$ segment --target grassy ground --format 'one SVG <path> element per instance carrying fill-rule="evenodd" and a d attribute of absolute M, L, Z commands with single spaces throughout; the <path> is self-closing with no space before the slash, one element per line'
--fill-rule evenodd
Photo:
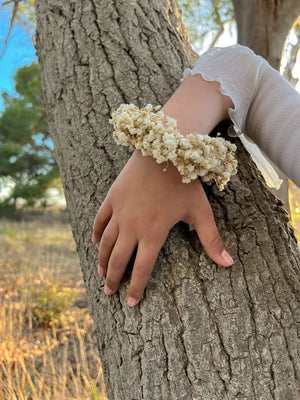
<path fill-rule="evenodd" d="M 94 336 L 93 324 L 87 310 L 86 296 L 77 255 L 69 224 L 65 215 L 49 213 L 42 215 L 27 216 L 25 221 L 0 220 L 0 400 L 25 400 L 58 399 L 62 400 L 105 399 L 102 371 Z"/>
<path fill-rule="evenodd" d="M 298 188 L 291 182 L 290 181 L 289 194 L 289 198 L 291 210 L 291 221 L 293 226 L 295 230 L 296 238 L 297 236 L 298 243 L 300 246 L 300 188 Z"/>

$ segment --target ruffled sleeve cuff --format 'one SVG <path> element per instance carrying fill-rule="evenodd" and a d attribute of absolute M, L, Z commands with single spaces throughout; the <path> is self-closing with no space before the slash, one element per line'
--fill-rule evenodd
<path fill-rule="evenodd" d="M 228 132 L 230 136 L 237 136 L 245 132 L 246 120 L 251 103 L 256 94 L 261 73 L 261 66 L 265 61 L 262 57 L 255 55 L 255 53 L 247 47 L 238 45 L 221 48 L 217 47 L 212 48 L 200 56 L 192 69 L 187 69 L 184 71 L 183 80 L 190 74 L 201 74 L 206 81 L 217 81 L 220 85 L 220 90 L 222 94 L 230 97 L 235 108 L 228 108 L 228 113 L 233 125 L 230 127 Z"/>

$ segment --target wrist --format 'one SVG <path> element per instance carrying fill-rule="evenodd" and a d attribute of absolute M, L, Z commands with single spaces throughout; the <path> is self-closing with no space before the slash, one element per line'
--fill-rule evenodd
<path fill-rule="evenodd" d="M 204 135 L 209 133 L 223 120 L 229 119 L 228 112 L 228 108 L 234 107 L 231 98 L 220 93 L 220 83 L 205 81 L 199 73 L 195 75 L 190 75 L 185 79 L 167 102 L 162 109 L 164 115 L 173 118 L 177 121 L 177 127 L 181 134 L 185 136 L 191 133 L 196 132 Z"/>
<path fill-rule="evenodd" d="M 178 131 L 176 120 L 166 117 L 163 124 L 163 112 L 153 113 L 153 107 L 149 104 L 145 107 L 141 109 L 132 104 L 127 105 L 123 104 L 114 112 L 110 121 L 115 126 L 114 137 L 117 143 L 124 145 L 133 149 L 140 149 L 143 156 L 153 156 L 159 164 L 166 162 L 172 162 L 182 176 L 182 183 L 188 183 L 200 176 L 202 181 L 210 183 L 214 180 L 221 191 L 229 180 L 231 175 L 236 173 L 237 162 L 233 156 L 237 146 L 221 138 L 212 138 L 207 135 L 192 133 L 185 137 Z"/>
<path fill-rule="evenodd" d="M 159 164 L 153 156 L 144 156 L 141 151 L 136 149 L 133 153 L 131 158 L 136 164 L 136 168 L 138 168 L 140 173 L 146 177 L 150 175 L 156 175 L 157 178 L 161 177 L 170 181 L 175 184 L 186 185 L 182 183 L 182 177 L 178 170 L 171 161 Z"/>

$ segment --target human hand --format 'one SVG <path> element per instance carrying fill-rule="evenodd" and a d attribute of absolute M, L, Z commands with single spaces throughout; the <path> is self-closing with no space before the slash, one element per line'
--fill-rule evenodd
<path fill-rule="evenodd" d="M 166 239 L 169 231 L 179 220 L 193 225 L 206 252 L 211 259 L 221 266 L 227 267 L 233 264 L 233 260 L 225 250 L 215 224 L 213 214 L 200 180 L 195 180 L 188 184 L 181 182 L 181 176 L 175 167 L 170 163 L 164 173 L 165 165 L 156 163 L 155 159 L 151 157 L 144 157 L 139 151 L 135 151 L 110 189 L 95 218 L 93 236 L 93 243 L 100 242 L 98 272 L 102 275 L 106 275 L 104 291 L 107 295 L 113 294 L 117 291 L 129 261 L 137 246 L 137 251 L 127 298 L 128 306 L 135 306 L 140 300 L 149 279 L 160 250 Z"/>

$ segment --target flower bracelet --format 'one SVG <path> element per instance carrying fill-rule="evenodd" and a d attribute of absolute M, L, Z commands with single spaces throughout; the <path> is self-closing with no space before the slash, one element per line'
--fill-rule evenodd
<path fill-rule="evenodd" d="M 113 136 L 116 142 L 132 149 L 139 149 L 144 156 L 148 155 L 154 157 L 158 163 L 171 161 L 182 176 L 182 182 L 187 183 L 195 179 L 199 176 L 202 181 L 211 184 L 214 179 L 220 191 L 224 189 L 224 185 L 230 180 L 230 176 L 236 174 L 237 161 L 235 157 L 236 146 L 223 138 L 219 137 L 215 138 L 205 135 L 194 133 L 185 136 L 180 133 L 177 128 L 177 123 L 175 119 L 169 117 L 165 117 L 162 111 L 154 112 L 160 109 L 160 105 L 154 108 L 149 104 L 145 107 L 141 109 L 132 104 L 122 104 L 112 115 L 110 122 L 114 127 L 114 132 Z"/>

